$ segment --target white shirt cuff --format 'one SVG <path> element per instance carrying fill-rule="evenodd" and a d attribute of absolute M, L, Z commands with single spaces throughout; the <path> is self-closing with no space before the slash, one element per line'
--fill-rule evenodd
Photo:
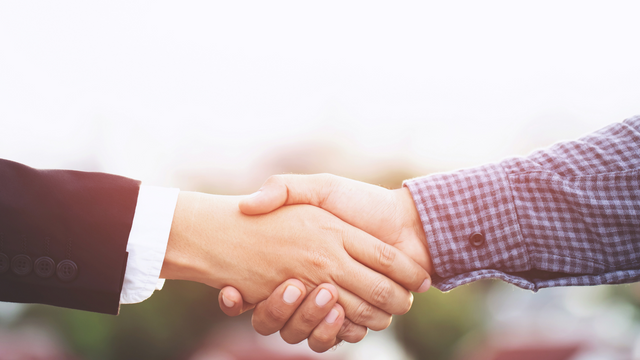
<path fill-rule="evenodd" d="M 128 258 L 120 300 L 121 304 L 139 303 L 150 297 L 156 289 L 160 290 L 164 283 L 164 279 L 159 279 L 169 237 L 174 211 L 178 200 L 179 189 L 147 186 L 140 186 L 138 198 L 127 246 Z"/>

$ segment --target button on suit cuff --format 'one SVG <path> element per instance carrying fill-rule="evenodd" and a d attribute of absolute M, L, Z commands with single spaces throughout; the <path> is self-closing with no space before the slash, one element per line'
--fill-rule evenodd
<path fill-rule="evenodd" d="M 121 304 L 139 303 L 150 297 L 155 290 L 161 289 L 165 281 L 159 278 L 165 254 L 179 192 L 180 189 L 145 186 L 141 186 L 127 247 L 129 253 L 120 300 Z"/>

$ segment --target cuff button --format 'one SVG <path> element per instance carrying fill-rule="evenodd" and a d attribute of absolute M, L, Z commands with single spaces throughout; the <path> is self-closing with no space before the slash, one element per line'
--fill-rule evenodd
<path fill-rule="evenodd" d="M 64 282 L 68 282 L 72 281 L 76 278 L 78 271 L 78 267 L 73 261 L 69 260 L 63 260 L 58 264 L 56 273 L 59 279 Z"/>
<path fill-rule="evenodd" d="M 478 232 L 473 234 L 472 234 L 469 239 L 469 241 L 474 247 L 478 247 L 484 244 L 485 240 L 485 238 L 483 234 Z"/>
<path fill-rule="evenodd" d="M 10 261 L 7 255 L 3 253 L 0 253 L 0 274 L 4 273 L 8 271 L 10 267 Z"/>
<path fill-rule="evenodd" d="M 32 272 L 33 267 L 33 263 L 30 257 L 23 254 L 21 254 L 14 257 L 11 262 L 11 268 L 13 272 L 17 275 L 21 276 L 25 276 Z"/>
<path fill-rule="evenodd" d="M 34 267 L 34 271 L 36 275 L 42 278 L 48 278 L 52 276 L 56 271 L 55 262 L 51 258 L 47 257 L 39 257 L 35 262 Z"/>

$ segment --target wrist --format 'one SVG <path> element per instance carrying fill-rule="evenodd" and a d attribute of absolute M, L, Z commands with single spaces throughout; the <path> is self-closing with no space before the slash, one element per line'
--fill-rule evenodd
<path fill-rule="evenodd" d="M 161 272 L 161 278 L 177 280 L 185 280 L 203 282 L 206 280 L 210 280 L 208 274 L 213 273 L 208 269 L 210 262 L 201 260 L 201 256 L 197 256 L 201 252 L 197 250 L 198 246 L 197 238 L 198 218 L 204 204 L 206 195 L 199 193 L 181 191 L 179 195 L 175 210 L 164 260 Z"/>
<path fill-rule="evenodd" d="M 428 240 L 426 236 L 420 215 L 416 207 L 410 190 L 406 187 L 395 190 L 397 192 L 400 204 L 401 210 L 404 215 L 405 223 L 405 227 L 409 229 L 414 240 L 417 243 L 414 248 L 420 252 L 417 254 L 407 254 L 413 257 L 415 261 L 419 263 L 430 275 L 434 275 L 434 269 L 431 255 L 429 251 Z"/>

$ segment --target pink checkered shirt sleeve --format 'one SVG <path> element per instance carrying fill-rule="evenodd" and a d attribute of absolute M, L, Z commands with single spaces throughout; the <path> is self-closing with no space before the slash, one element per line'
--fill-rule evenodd
<path fill-rule="evenodd" d="M 403 184 L 409 188 L 421 218 L 435 269 L 434 285 L 443 292 L 479 279 L 498 278 L 523 288 L 535 291 L 544 287 L 626 283 L 640 280 L 640 116 L 636 116 L 574 141 L 560 143 L 522 158 L 510 158 L 499 163 L 408 180 Z M 481 233 L 471 240 L 471 235 Z"/>

